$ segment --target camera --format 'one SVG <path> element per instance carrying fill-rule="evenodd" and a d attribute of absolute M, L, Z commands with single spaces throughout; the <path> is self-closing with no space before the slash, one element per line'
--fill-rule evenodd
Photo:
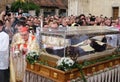
<path fill-rule="evenodd" d="M 8 4 L 6 7 L 6 14 L 4 15 L 8 16 L 11 16 L 10 10 L 10 6 Z"/>
<path fill-rule="evenodd" d="M 95 21 L 96 17 L 95 19 L 95 16 L 91 16 L 90 19 L 90 21 Z"/>

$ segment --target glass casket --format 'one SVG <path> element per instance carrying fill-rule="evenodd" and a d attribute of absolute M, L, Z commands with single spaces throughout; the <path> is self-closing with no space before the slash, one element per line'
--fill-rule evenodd
<path fill-rule="evenodd" d="M 43 76 L 57 82 L 66 82 L 69 80 L 74 79 L 80 76 L 81 76 L 78 69 L 74 69 L 66 72 L 58 70 L 55 68 L 54 67 L 56 66 L 56 62 L 62 57 L 69 57 L 78 62 L 81 64 L 84 64 L 83 69 L 82 69 L 86 77 L 87 76 L 96 73 L 107 68 L 115 66 L 120 64 L 120 57 L 118 52 L 116 52 L 118 49 L 118 38 L 115 38 L 117 39 L 116 46 L 114 46 L 110 44 L 108 44 L 108 39 L 109 39 L 111 35 L 117 36 L 118 37 L 120 32 L 118 29 L 112 27 L 98 26 L 85 26 L 80 27 L 70 27 L 66 28 L 66 26 L 64 29 L 54 30 L 41 31 L 40 34 L 40 40 L 41 54 L 40 60 L 48 64 L 46 65 L 37 64 L 39 63 L 32 65 L 28 64 L 27 66 L 27 70 L 29 73 L 29 71 L 41 76 Z M 113 58 L 111 57 L 115 56 L 115 58 L 111 59 L 109 58 Z M 108 60 L 106 59 L 110 59 L 111 60 Z M 118 55 L 115 55 L 116 54 Z"/>

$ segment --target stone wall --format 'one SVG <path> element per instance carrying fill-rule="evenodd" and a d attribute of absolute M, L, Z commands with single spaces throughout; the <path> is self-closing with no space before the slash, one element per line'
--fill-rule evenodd
<path fill-rule="evenodd" d="M 68 15 L 77 15 L 85 13 L 83 14 L 85 14 L 89 12 L 89 0 L 68 0 Z"/>
<path fill-rule="evenodd" d="M 120 0 L 68 0 L 68 15 L 78 15 L 83 13 L 87 15 L 90 13 L 98 16 L 102 14 L 105 16 L 112 17 L 113 11 L 112 12 L 112 7 L 119 7 L 119 17 L 120 15 Z"/>
<path fill-rule="evenodd" d="M 119 17 L 120 15 L 120 0 L 90 0 L 90 7 L 89 5 L 90 9 L 90 13 L 97 15 L 103 14 L 103 15 L 108 17 L 112 17 L 113 14 L 112 7 L 119 7 Z"/>

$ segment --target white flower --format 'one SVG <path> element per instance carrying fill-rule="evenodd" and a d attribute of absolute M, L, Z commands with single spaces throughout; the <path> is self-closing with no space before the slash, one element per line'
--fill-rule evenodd
<path fill-rule="evenodd" d="M 40 55 L 38 53 L 34 51 L 30 51 L 29 53 L 28 51 L 28 55 L 32 57 L 34 57 L 36 55 Z"/>
<path fill-rule="evenodd" d="M 31 54 L 28 54 L 32 57 L 36 54 L 29 53 Z"/>
<path fill-rule="evenodd" d="M 70 66 L 71 66 L 75 63 L 74 62 L 72 59 L 68 58 L 67 58 L 65 62 L 67 64 Z"/>
<path fill-rule="evenodd" d="M 65 63 L 69 65 L 70 66 L 72 66 L 74 63 L 74 61 L 69 58 L 67 59 L 66 59 Z"/>
<path fill-rule="evenodd" d="M 58 66 L 63 65 L 61 60 L 58 60 L 57 63 Z"/>
<path fill-rule="evenodd" d="M 19 54 L 21 52 L 19 50 L 15 50 L 14 52 L 15 54 Z"/>
<path fill-rule="evenodd" d="M 57 61 L 57 66 L 62 66 L 63 64 L 64 63 L 68 65 L 68 66 L 72 66 L 74 63 L 74 62 L 71 58 L 67 57 L 62 57 L 61 59 Z"/>

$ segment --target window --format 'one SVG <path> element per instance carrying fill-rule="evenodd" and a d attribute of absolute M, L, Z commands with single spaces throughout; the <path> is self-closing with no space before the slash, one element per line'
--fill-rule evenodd
<path fill-rule="evenodd" d="M 119 7 L 114 7 L 112 8 L 113 12 L 113 19 L 117 19 L 119 14 Z"/>

